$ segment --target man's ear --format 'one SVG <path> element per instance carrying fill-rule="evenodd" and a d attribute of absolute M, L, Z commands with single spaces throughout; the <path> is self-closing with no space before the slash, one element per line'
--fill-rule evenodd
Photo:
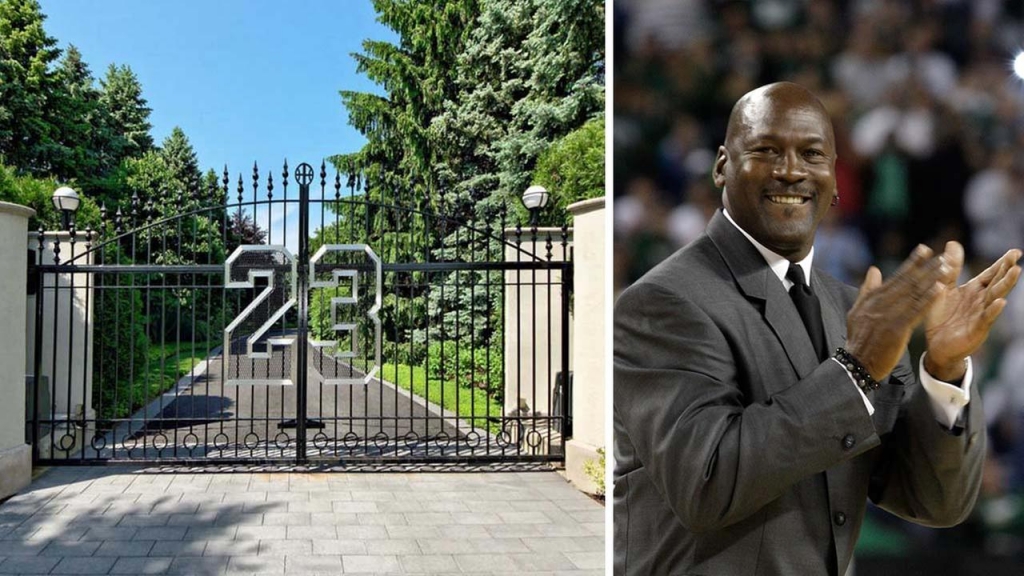
<path fill-rule="evenodd" d="M 712 176 L 715 186 L 719 188 L 723 188 L 725 184 L 725 176 L 724 171 L 727 160 L 727 152 L 724 146 L 719 146 L 716 158 L 714 163 Z"/>

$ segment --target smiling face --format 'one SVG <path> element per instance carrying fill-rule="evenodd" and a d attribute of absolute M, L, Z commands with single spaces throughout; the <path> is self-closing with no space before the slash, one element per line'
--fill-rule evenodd
<path fill-rule="evenodd" d="M 796 84 L 778 83 L 760 88 L 747 94 L 736 104 L 730 117 L 725 145 L 720 147 L 714 168 L 715 185 L 724 188 L 724 205 L 737 224 L 764 246 L 792 261 L 802 260 L 809 253 L 818 225 L 828 210 L 836 190 L 834 137 L 829 117 L 820 103 L 811 93 Z"/>

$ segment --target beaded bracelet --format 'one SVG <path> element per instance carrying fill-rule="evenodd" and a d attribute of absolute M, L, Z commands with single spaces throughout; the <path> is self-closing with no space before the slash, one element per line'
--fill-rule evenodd
<path fill-rule="evenodd" d="M 838 347 L 833 357 L 852 374 L 857 384 L 865 393 L 869 391 L 878 389 L 880 385 L 868 372 L 864 365 L 843 348 Z"/>

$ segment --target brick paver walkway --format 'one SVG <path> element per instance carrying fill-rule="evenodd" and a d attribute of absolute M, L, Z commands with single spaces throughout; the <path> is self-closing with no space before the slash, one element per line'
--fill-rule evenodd
<path fill-rule="evenodd" d="M 0 574 L 328 574 L 373 573 L 479 574 L 510 573 L 594 575 L 604 573 L 604 508 L 574 489 L 555 472 L 445 473 L 155 473 L 132 467 L 50 468 L 27 489 L 0 506 Z"/>

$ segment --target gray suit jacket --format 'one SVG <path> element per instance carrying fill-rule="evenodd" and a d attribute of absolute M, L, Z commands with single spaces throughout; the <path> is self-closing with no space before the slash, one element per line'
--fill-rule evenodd
<path fill-rule="evenodd" d="M 755 247 L 718 212 L 702 237 L 667 259 L 622 294 L 615 306 L 614 343 L 614 561 L 616 574 L 680 574 L 718 576 L 843 574 L 851 560 L 868 499 L 898 516 L 929 526 L 948 526 L 964 520 L 978 493 L 985 442 L 980 399 L 974 389 L 968 409 L 952 433 L 937 423 L 906 355 L 881 388 L 868 394 L 876 412 L 871 417 L 844 369 L 831 359 L 820 363 L 791 299 Z M 845 344 L 846 316 L 858 292 L 815 269 L 811 283 L 820 300 L 829 350 Z"/>

